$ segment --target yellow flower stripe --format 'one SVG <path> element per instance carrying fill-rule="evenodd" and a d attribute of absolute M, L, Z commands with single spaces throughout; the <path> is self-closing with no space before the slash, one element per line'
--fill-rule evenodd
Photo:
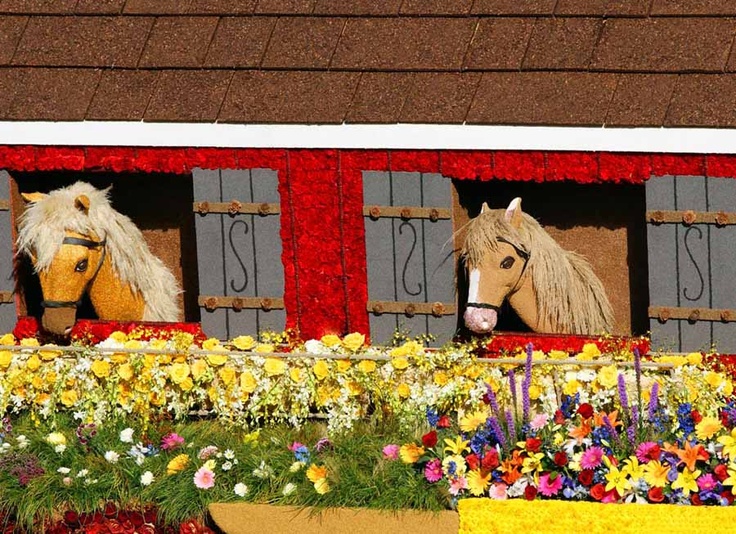
<path fill-rule="evenodd" d="M 507 500 L 503 501 L 480 498 L 461 500 L 458 505 L 459 519 L 459 534 L 469 534 L 543 532 L 551 534 L 566 534 L 573 532 L 631 534 L 651 534 L 657 532 L 691 534 L 695 532 L 722 533 L 733 532 L 734 510 L 730 507 L 697 507 L 659 504 L 653 505 L 620 505 L 585 502 Z"/>

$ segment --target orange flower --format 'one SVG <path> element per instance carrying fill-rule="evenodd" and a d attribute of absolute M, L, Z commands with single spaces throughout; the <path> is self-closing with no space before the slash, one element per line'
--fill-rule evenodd
<path fill-rule="evenodd" d="M 686 441 L 685 444 L 685 448 L 675 452 L 680 459 L 680 463 L 684 463 L 688 470 L 691 472 L 695 472 L 695 463 L 699 460 L 707 461 L 709 458 L 709 454 L 700 443 L 693 448 L 690 443 Z"/>
<path fill-rule="evenodd" d="M 570 432 L 570 437 L 574 438 L 580 443 L 586 437 L 591 433 L 592 429 L 591 425 L 591 421 L 589 419 L 583 421 L 579 427 L 574 427 Z"/>
<path fill-rule="evenodd" d="M 605 426 L 604 417 L 607 416 L 611 425 L 615 428 L 624 424 L 618 420 L 618 410 L 614 410 L 607 414 L 604 411 L 594 415 L 594 420 L 596 428 L 597 427 Z"/>

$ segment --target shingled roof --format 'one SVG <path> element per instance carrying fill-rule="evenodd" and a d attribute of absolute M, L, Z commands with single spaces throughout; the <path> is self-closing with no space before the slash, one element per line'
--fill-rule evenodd
<path fill-rule="evenodd" d="M 262 123 L 414 123 L 615 126 L 736 127 L 736 0 L 117 0 L 0 0 L 0 120 L 98 120 Z"/>

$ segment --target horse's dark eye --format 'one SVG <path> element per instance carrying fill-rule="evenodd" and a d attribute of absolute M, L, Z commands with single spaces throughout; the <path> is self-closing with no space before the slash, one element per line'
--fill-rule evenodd
<path fill-rule="evenodd" d="M 88 266 L 88 260 L 84 259 L 85 260 L 81 260 L 76 264 L 75 268 L 75 272 L 84 272 L 87 270 Z"/>
<path fill-rule="evenodd" d="M 507 257 L 503 259 L 500 265 L 501 269 L 509 269 L 514 265 L 515 261 L 514 257 L 508 256 Z"/>

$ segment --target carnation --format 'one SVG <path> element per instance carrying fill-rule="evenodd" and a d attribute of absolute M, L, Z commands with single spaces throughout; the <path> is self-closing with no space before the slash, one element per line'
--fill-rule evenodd
<path fill-rule="evenodd" d="M 140 482 L 142 486 L 149 486 L 154 480 L 154 476 L 152 472 L 151 471 L 147 471 L 142 474 L 140 478 Z"/>
<path fill-rule="evenodd" d="M 236 483 L 233 490 L 236 495 L 242 498 L 244 498 L 248 492 L 248 487 L 243 483 Z"/>
<path fill-rule="evenodd" d="M 104 455 L 105 460 L 110 463 L 117 463 L 120 457 L 118 453 L 114 451 L 107 451 Z"/>
<path fill-rule="evenodd" d="M 134 430 L 131 428 L 126 428 L 120 432 L 119 438 L 121 442 L 126 443 L 133 443 L 133 436 Z"/>

